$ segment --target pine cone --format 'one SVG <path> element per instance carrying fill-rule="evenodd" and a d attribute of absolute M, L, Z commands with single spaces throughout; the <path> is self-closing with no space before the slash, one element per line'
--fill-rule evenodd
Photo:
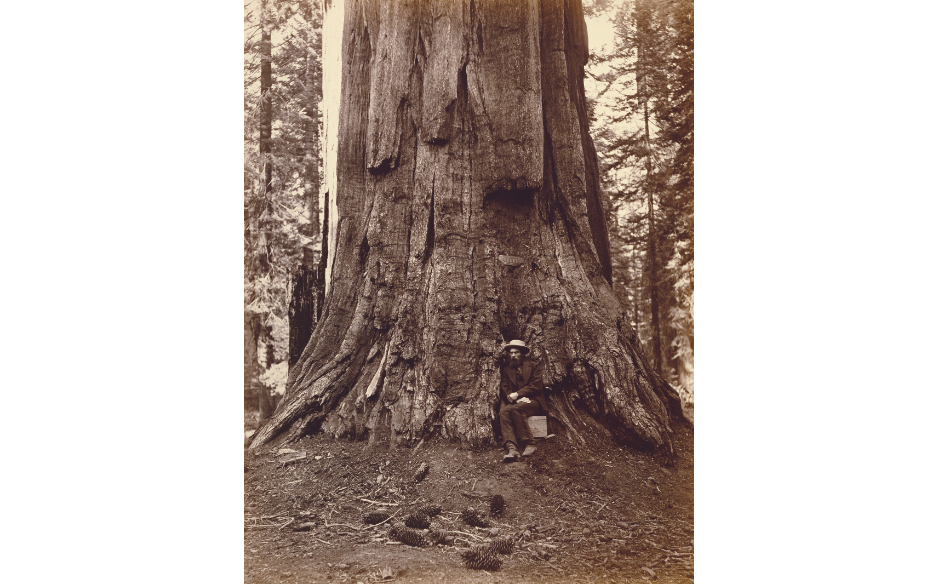
<path fill-rule="evenodd" d="M 429 471 L 429 467 L 427 463 L 422 463 L 419 467 L 416 473 L 413 478 L 413 482 L 417 483 L 423 480 L 427 475 Z"/>
<path fill-rule="evenodd" d="M 490 525 L 486 520 L 482 518 L 478 511 L 471 507 L 469 507 L 461 512 L 461 517 L 464 522 L 469 525 L 479 527 L 489 527 Z"/>
<path fill-rule="evenodd" d="M 431 543 L 436 544 L 445 544 L 445 540 L 448 533 L 445 529 L 432 529 L 428 532 L 427 537 Z"/>
<path fill-rule="evenodd" d="M 382 522 L 386 520 L 390 517 L 389 513 L 382 511 L 374 511 L 376 512 L 371 512 L 363 516 L 362 521 L 366 524 L 377 524 Z"/>
<path fill-rule="evenodd" d="M 422 513 L 418 512 L 413 514 L 409 514 L 404 518 L 404 522 L 407 527 L 418 529 L 428 529 L 430 526 L 430 519 Z"/>
<path fill-rule="evenodd" d="M 429 517 L 435 517 L 442 512 L 442 506 L 435 504 L 429 504 L 423 506 L 418 509 L 418 513 L 421 513 Z"/>
<path fill-rule="evenodd" d="M 500 554 L 507 555 L 511 554 L 513 549 L 514 544 L 514 540 L 510 538 L 501 538 L 496 540 L 493 544 L 494 550 Z"/>
<path fill-rule="evenodd" d="M 390 538 L 414 547 L 422 547 L 427 545 L 426 541 L 420 533 L 410 528 L 395 526 L 389 530 L 388 535 Z"/>
<path fill-rule="evenodd" d="M 490 571 L 497 571 L 501 566 L 502 562 L 495 551 L 491 546 L 473 548 L 463 553 L 462 556 L 466 567 L 472 569 L 480 569 Z"/>
<path fill-rule="evenodd" d="M 504 497 L 500 494 L 496 494 L 491 497 L 490 504 L 490 515 L 494 517 L 501 515 L 505 507 L 505 502 Z"/>

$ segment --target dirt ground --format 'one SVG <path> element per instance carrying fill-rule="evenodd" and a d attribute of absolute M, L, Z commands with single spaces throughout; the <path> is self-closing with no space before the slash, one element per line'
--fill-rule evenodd
<path fill-rule="evenodd" d="M 559 435 L 537 441 L 538 451 L 521 462 L 504 464 L 501 450 L 470 451 L 437 439 L 411 448 L 356 442 L 317 435 L 288 446 L 292 452 L 275 449 L 245 450 L 244 583 L 505 582 L 694 582 L 694 435 L 690 423 L 676 428 L 677 461 L 666 467 L 650 455 L 608 443 L 581 448 Z M 447 530 L 452 544 L 414 548 L 388 538 L 389 526 L 424 504 L 439 504 L 443 512 L 432 519 L 431 528 Z M 460 552 L 505 536 L 517 542 L 497 572 L 465 568 Z M 492 525 L 487 529 L 464 524 L 459 513 L 468 507 L 477 508 Z M 394 516 L 382 525 L 365 525 L 363 514 L 382 509 Z M 502 493 L 506 504 L 502 515 L 490 517 L 490 497 Z M 424 462 L 430 470 L 418 483 L 413 478 Z M 254 427 L 246 414 L 246 428 Z"/>

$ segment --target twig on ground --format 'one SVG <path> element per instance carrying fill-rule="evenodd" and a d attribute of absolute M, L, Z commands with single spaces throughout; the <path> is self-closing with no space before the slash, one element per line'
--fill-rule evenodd
<path fill-rule="evenodd" d="M 284 527 L 295 521 L 295 517 L 291 517 L 288 521 L 281 525 L 280 525 L 278 529 L 282 530 Z"/>
<path fill-rule="evenodd" d="M 480 499 L 484 499 L 488 496 L 483 494 L 478 494 L 462 491 L 461 490 L 461 495 L 468 498 Z"/>
<path fill-rule="evenodd" d="M 476 539 L 476 540 L 480 540 L 484 539 L 473 534 L 456 530 L 447 530 L 454 533 L 459 533 L 465 535 L 467 535 Z"/>
<path fill-rule="evenodd" d="M 326 521 L 324 527 L 330 527 L 343 526 L 351 528 L 357 531 L 360 531 L 361 529 L 355 526 L 347 524 L 342 523 L 338 523 L 330 524 Z"/>
<path fill-rule="evenodd" d="M 399 503 L 380 502 L 364 498 L 360 498 L 359 500 L 365 502 L 380 505 L 394 506 L 398 506 L 401 504 Z"/>

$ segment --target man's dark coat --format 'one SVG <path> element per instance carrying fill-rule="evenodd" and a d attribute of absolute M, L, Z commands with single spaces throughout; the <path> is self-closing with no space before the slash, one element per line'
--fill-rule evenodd
<path fill-rule="evenodd" d="M 512 393 L 517 392 L 519 398 L 525 397 L 538 402 L 546 412 L 547 406 L 543 392 L 544 386 L 542 376 L 542 367 L 540 362 L 525 357 L 522 362 L 521 369 L 521 379 L 518 379 L 516 368 L 510 362 L 501 367 L 501 398 L 503 403 L 509 403 L 507 396 Z"/>

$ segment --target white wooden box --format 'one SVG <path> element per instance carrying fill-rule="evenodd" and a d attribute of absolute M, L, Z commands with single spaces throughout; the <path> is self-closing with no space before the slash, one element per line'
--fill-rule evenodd
<path fill-rule="evenodd" d="M 547 427 L 547 416 L 531 416 L 526 419 L 533 438 L 546 438 L 548 434 Z"/>

